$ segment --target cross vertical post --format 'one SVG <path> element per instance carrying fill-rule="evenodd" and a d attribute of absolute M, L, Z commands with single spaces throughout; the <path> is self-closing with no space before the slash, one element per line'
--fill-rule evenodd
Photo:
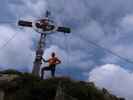
<path fill-rule="evenodd" d="M 42 60 L 44 52 L 45 44 L 46 34 L 44 34 L 42 33 L 40 37 L 40 40 L 39 40 L 37 48 L 36 53 L 35 59 L 33 65 L 32 74 L 33 74 L 37 76 L 39 75 L 41 64 L 42 66 Z"/>

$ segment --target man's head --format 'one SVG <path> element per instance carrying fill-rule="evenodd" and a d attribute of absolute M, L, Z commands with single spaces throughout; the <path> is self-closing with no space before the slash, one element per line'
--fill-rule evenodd
<path fill-rule="evenodd" d="M 55 52 L 52 52 L 51 56 L 54 57 L 55 57 Z"/>

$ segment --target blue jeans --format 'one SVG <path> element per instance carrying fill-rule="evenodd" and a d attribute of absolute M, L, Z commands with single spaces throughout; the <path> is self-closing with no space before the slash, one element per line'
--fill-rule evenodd
<path fill-rule="evenodd" d="M 49 65 L 51 66 L 43 67 L 41 70 L 41 77 L 43 80 L 44 73 L 45 71 L 49 71 L 50 69 L 51 73 L 51 76 L 54 77 L 55 75 L 55 69 L 56 65 Z"/>

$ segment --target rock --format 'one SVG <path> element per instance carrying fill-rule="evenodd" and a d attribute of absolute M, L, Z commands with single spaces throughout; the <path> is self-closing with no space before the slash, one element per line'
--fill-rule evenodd
<path fill-rule="evenodd" d="M 5 94 L 3 90 L 0 90 L 0 100 L 4 100 L 4 94 Z"/>

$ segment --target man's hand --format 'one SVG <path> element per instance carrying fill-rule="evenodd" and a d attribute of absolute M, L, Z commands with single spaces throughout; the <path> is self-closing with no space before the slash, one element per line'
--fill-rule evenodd
<path fill-rule="evenodd" d="M 43 58 L 42 57 L 43 62 L 49 62 Z"/>
<path fill-rule="evenodd" d="M 62 62 L 58 59 L 57 58 L 56 64 L 60 64 Z"/>

